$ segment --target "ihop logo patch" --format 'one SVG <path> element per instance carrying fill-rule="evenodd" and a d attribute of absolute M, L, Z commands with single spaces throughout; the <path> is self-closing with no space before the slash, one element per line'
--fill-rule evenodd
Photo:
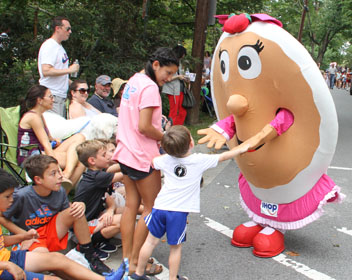
<path fill-rule="evenodd" d="M 266 215 L 269 216 L 273 217 L 277 217 L 279 206 L 278 204 L 270 203 L 262 201 L 261 204 L 261 213 Z"/>

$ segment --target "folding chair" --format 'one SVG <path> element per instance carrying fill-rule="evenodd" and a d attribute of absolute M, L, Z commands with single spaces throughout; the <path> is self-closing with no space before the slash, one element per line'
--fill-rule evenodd
<path fill-rule="evenodd" d="M 13 175 L 21 186 L 29 185 L 26 179 L 26 174 L 23 168 L 17 164 L 17 150 L 22 148 L 17 148 L 17 139 L 19 118 L 20 105 L 15 107 L 5 108 L 0 107 L 0 167 L 5 169 Z M 30 149 L 36 146 L 28 145 L 22 149 Z"/>
<path fill-rule="evenodd" d="M 212 100 L 210 96 L 210 92 L 208 88 L 208 87 L 203 86 L 201 89 L 201 91 L 200 95 L 204 98 L 203 103 L 203 105 L 205 105 L 208 112 L 211 117 L 213 117 L 215 112 Z"/>

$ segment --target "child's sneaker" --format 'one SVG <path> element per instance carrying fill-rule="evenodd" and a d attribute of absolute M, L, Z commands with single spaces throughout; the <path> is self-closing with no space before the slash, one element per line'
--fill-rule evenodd
<path fill-rule="evenodd" d="M 95 251 L 101 261 L 103 261 L 107 260 L 110 256 L 110 254 L 97 248 L 95 248 Z"/>
<path fill-rule="evenodd" d="M 114 245 L 108 242 L 101 242 L 97 244 L 96 245 L 95 247 L 101 251 L 108 253 L 112 253 L 117 251 L 117 246 Z"/>
<path fill-rule="evenodd" d="M 103 275 L 103 273 L 108 274 L 112 272 L 112 270 L 100 260 L 98 255 L 92 247 L 88 248 L 82 248 L 81 246 L 77 246 L 78 251 L 82 253 L 88 262 L 91 270 L 101 275 Z"/>

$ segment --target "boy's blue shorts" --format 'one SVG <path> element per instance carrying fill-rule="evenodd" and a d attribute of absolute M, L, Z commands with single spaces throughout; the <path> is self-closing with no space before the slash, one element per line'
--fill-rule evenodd
<path fill-rule="evenodd" d="M 184 212 L 161 210 L 153 208 L 151 213 L 144 218 L 145 222 L 151 234 L 157 238 L 161 238 L 166 232 L 168 244 L 171 245 L 177 245 L 182 243 L 186 241 L 186 237 L 187 221 L 188 212 Z"/>
<path fill-rule="evenodd" d="M 29 272 L 24 270 L 25 264 L 26 255 L 27 251 L 23 250 L 19 250 L 17 251 L 11 251 L 10 262 L 12 262 L 17 265 L 25 271 L 26 277 L 27 280 L 44 280 L 44 275 L 39 273 Z M 1 280 L 12 280 L 14 279 L 12 275 L 6 270 L 4 270 L 0 277 Z"/>

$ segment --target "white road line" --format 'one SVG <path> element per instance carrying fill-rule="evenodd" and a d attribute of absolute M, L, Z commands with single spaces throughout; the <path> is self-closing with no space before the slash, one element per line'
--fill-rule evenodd
<path fill-rule="evenodd" d="M 341 170 L 352 171 L 352 168 L 344 167 L 329 166 L 329 169 L 334 169 Z"/>
<path fill-rule="evenodd" d="M 343 228 L 336 228 L 336 230 L 346 234 L 352 236 L 352 230 L 349 230 L 345 227 L 341 227 Z"/>
<path fill-rule="evenodd" d="M 278 256 L 271 258 L 274 260 L 281 264 L 282 264 L 293 269 L 299 273 L 303 274 L 304 275 L 310 279 L 317 280 L 331 280 L 335 279 L 325 274 L 312 269 L 305 265 L 288 258 L 283 254 L 279 254 Z M 221 233 L 230 238 L 232 238 L 233 229 L 231 229 L 209 218 L 205 217 L 204 216 L 205 220 L 204 223 L 209 227 Z"/>

